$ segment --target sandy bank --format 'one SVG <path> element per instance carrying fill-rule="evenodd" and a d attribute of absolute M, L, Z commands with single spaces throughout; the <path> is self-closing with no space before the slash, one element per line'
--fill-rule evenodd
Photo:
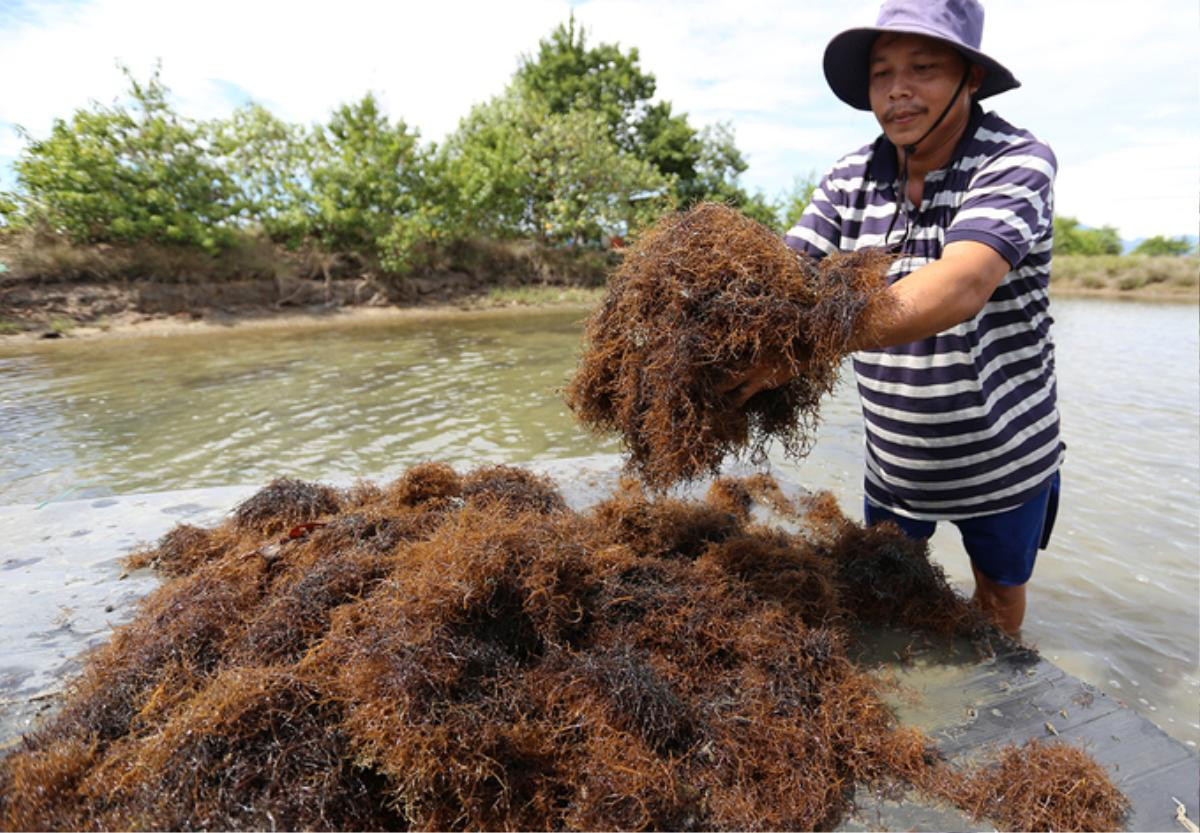
<path fill-rule="evenodd" d="M 57 284 L 0 287 L 0 345 L 18 345 L 65 338 L 81 340 L 163 337 L 249 329 L 315 329 L 394 320 L 435 319 L 513 315 L 556 309 L 588 310 L 603 297 L 603 287 L 540 285 L 434 292 L 406 301 L 358 297 L 337 290 L 329 301 L 322 300 L 323 287 L 315 280 L 298 297 L 306 303 L 272 301 L 275 285 L 267 282 L 149 287 L 123 285 Z M 1052 285 L 1050 297 L 1188 303 L 1200 302 L 1197 289 L 1152 284 L 1135 290 Z"/>
<path fill-rule="evenodd" d="M 551 309 L 578 309 L 583 313 L 602 296 L 599 289 L 548 286 L 499 289 L 456 297 L 440 297 L 409 304 L 317 304 L 277 308 L 259 305 L 218 308 L 203 305 L 194 310 L 169 313 L 125 309 L 109 313 L 96 311 L 87 301 L 69 297 L 58 315 L 44 306 L 38 314 L 11 314 L 6 318 L 0 304 L 0 345 L 29 343 L 64 338 L 83 340 L 179 336 L 250 329 L 315 329 L 396 320 L 467 318 L 526 314 Z"/>

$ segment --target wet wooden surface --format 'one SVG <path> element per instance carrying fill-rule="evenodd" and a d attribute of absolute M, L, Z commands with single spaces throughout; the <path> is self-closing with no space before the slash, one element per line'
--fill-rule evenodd
<path fill-rule="evenodd" d="M 1003 745 L 1021 745 L 1031 738 L 1066 743 L 1084 750 L 1106 769 L 1114 784 L 1129 798 L 1132 810 L 1125 823 L 1126 830 L 1183 831 L 1184 827 L 1176 820 L 1177 800 L 1184 804 L 1188 817 L 1196 822 L 1200 797 L 1200 756 L 1127 706 L 1031 653 L 1014 651 L 988 661 L 960 664 L 954 673 L 916 673 L 900 683 L 917 710 L 926 707 L 919 722 L 951 763 L 987 763 Z M 970 820 L 950 806 L 925 802 L 910 793 L 898 801 L 858 791 L 856 814 L 841 826 L 846 830 L 994 830 L 990 823 Z M 929 703 L 941 704 L 941 708 L 927 709 Z"/>

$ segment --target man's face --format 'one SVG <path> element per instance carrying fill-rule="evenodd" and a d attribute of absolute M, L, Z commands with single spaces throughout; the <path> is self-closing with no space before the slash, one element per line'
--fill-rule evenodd
<path fill-rule="evenodd" d="M 872 48 L 869 60 L 869 96 L 872 109 L 884 132 L 895 145 L 900 146 L 920 140 L 941 113 L 956 91 L 966 65 L 964 58 L 954 48 L 934 39 L 908 34 L 893 35 L 885 34 L 878 38 Z M 962 96 L 939 129 L 953 128 L 960 121 L 954 117 L 959 108 L 966 114 L 970 107 L 968 96 Z M 974 92 L 982 78 L 982 69 L 973 66 L 967 89 Z"/>

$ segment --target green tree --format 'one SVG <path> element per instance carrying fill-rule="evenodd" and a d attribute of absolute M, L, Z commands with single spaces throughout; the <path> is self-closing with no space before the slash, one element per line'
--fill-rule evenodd
<path fill-rule="evenodd" d="M 612 141 L 604 114 L 585 110 L 552 113 L 540 97 L 523 95 L 521 88 L 512 88 L 505 94 L 476 107 L 444 145 L 437 161 L 443 182 L 444 205 L 452 208 L 456 216 L 446 225 L 464 236 L 483 233 L 495 237 L 533 237 L 545 243 L 595 243 L 612 234 L 623 234 L 642 225 L 663 209 L 663 202 L 652 197 L 656 193 L 669 200 L 670 180 L 648 163 L 622 150 Z"/>
<path fill-rule="evenodd" d="M 486 103 L 475 106 L 441 148 L 437 158 L 436 168 L 442 205 L 448 209 L 455 234 L 461 236 L 488 236 L 500 239 L 516 237 L 530 232 L 531 221 L 528 215 L 527 194 L 529 135 L 535 126 L 523 99 L 511 91 Z"/>
<path fill-rule="evenodd" d="M 422 258 L 420 250 L 437 238 L 439 210 L 435 210 L 430 151 L 421 147 L 418 134 L 401 121 L 390 122 L 370 92 L 357 101 L 338 106 L 327 123 L 309 129 L 280 120 L 258 104 L 242 108 L 215 128 L 215 144 L 239 187 L 239 217 L 262 227 L 273 239 L 294 246 L 306 240 L 329 252 L 352 252 L 377 258 L 385 269 L 404 273 Z"/>
<path fill-rule="evenodd" d="M 795 176 L 791 188 L 784 194 L 782 207 L 783 219 L 783 231 L 788 230 L 797 223 L 812 199 L 813 195 L 820 183 L 818 175 L 814 172 L 809 172 L 806 176 Z"/>
<path fill-rule="evenodd" d="M 602 114 L 575 111 L 547 117 L 532 133 L 525 169 L 531 223 L 542 242 L 571 242 L 577 244 L 595 242 L 614 234 L 624 235 L 646 222 L 648 213 L 653 211 L 654 201 L 634 198 L 669 192 L 669 181 L 646 162 L 624 152 L 609 139 Z"/>
<path fill-rule="evenodd" d="M 259 104 L 251 104 L 235 111 L 229 119 L 212 123 L 213 146 L 236 185 L 238 216 L 243 223 L 257 224 L 274 240 L 295 245 L 308 233 L 313 209 L 309 173 L 314 156 L 312 135 L 302 126 L 283 122 Z"/>
<path fill-rule="evenodd" d="M 21 210 L 21 201 L 15 193 L 5 191 L 0 193 L 0 230 L 7 228 L 14 228 L 22 223 Z"/>
<path fill-rule="evenodd" d="M 1055 216 L 1053 221 L 1054 225 L 1054 253 L 1058 254 L 1091 256 L 1122 253 L 1122 246 L 1118 232 L 1114 227 L 1106 226 L 1094 229 L 1083 228 L 1075 217 Z"/>
<path fill-rule="evenodd" d="M 726 123 L 705 127 L 697 137 L 697 152 L 693 161 L 693 175 L 691 179 L 680 183 L 680 195 L 683 203 L 688 204 L 703 200 L 730 202 L 736 204 L 744 201 L 748 198 L 737 183 L 737 178 L 749 167 L 736 145 L 732 128 Z"/>
<path fill-rule="evenodd" d="M 1191 254 L 1196 251 L 1196 246 L 1185 237 L 1168 237 L 1157 235 L 1144 240 L 1133 250 L 1133 254 L 1158 256 L 1179 256 Z"/>
<path fill-rule="evenodd" d="M 389 232 L 396 216 L 408 214 L 416 209 L 421 195 L 423 154 L 415 131 L 411 132 L 402 120 L 392 124 L 380 110 L 373 95 L 367 94 L 358 102 L 343 105 L 335 110 L 328 124 L 317 127 L 313 134 L 311 168 L 311 231 L 328 249 L 370 251 L 376 241 Z"/>
<path fill-rule="evenodd" d="M 748 216 L 772 229 L 779 230 L 779 206 L 760 193 L 750 194 L 739 184 L 738 178 L 749 167 L 736 144 L 732 127 L 724 122 L 704 127 L 698 136 L 699 152 L 694 163 L 694 175 L 691 180 L 679 184 L 677 190 L 679 202 L 687 206 L 702 201 L 722 202 L 738 209 Z"/>
<path fill-rule="evenodd" d="M 607 125 L 617 146 L 632 153 L 638 144 L 637 127 L 647 103 L 654 94 L 656 85 L 654 76 L 641 70 L 636 47 L 625 53 L 615 44 L 600 44 L 594 47 L 588 47 L 585 28 L 577 25 L 572 12 L 567 23 L 559 25 L 548 38 L 540 41 L 537 57 L 523 56 L 514 80 L 525 92 L 541 99 L 550 113 L 559 115 L 580 109 L 599 114 Z"/>
<path fill-rule="evenodd" d="M 669 102 L 651 102 L 656 90 L 656 77 L 640 68 L 638 49 L 623 50 L 616 44 L 589 46 L 585 29 L 577 24 L 573 15 L 540 43 L 536 56 L 524 56 L 513 81 L 521 96 L 540 98 L 552 114 L 582 111 L 600 114 L 616 147 L 650 164 L 674 183 L 674 202 L 685 206 L 701 200 L 724 201 L 777 223 L 773 207 L 764 197 L 748 195 L 736 181 L 748 165 L 734 144 L 732 131 L 726 124 L 698 131 L 689 124 L 686 114 L 675 114 Z"/>
<path fill-rule="evenodd" d="M 237 212 L 236 186 L 211 153 L 204 126 L 178 115 L 171 107 L 157 67 L 146 84 L 136 80 L 127 68 L 121 67 L 129 81 L 131 106 L 118 102 L 109 108 L 95 103 L 88 109 L 79 109 L 70 120 L 56 119 L 46 140 L 35 140 L 24 130 L 21 135 L 28 142 L 14 166 L 18 185 L 15 195 L 17 221 L 38 225 L 67 235 L 78 242 L 146 241 L 199 246 L 212 253 L 231 242 L 233 221 Z"/>
<path fill-rule="evenodd" d="M 705 148 L 701 137 L 688 123 L 686 117 L 673 114 L 670 102 L 658 102 L 646 107 L 634 127 L 633 145 L 628 150 L 653 165 L 663 174 L 674 178 L 678 185 L 678 195 L 682 201 L 688 202 L 689 192 L 697 190 L 695 184 L 699 174 L 697 168 Z"/>

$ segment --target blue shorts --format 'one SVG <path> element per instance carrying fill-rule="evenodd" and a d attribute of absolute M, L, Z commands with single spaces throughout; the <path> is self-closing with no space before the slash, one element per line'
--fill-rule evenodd
<path fill-rule="evenodd" d="M 1046 489 L 1026 503 L 1014 509 L 991 515 L 952 521 L 960 530 L 964 547 L 975 568 L 997 584 L 1008 586 L 1024 585 L 1032 574 L 1038 549 L 1045 549 L 1049 542 L 1057 512 L 1061 476 L 1056 472 Z M 864 515 L 868 526 L 892 520 L 911 538 L 926 539 L 932 536 L 937 522 L 911 519 L 897 515 L 864 499 Z"/>

